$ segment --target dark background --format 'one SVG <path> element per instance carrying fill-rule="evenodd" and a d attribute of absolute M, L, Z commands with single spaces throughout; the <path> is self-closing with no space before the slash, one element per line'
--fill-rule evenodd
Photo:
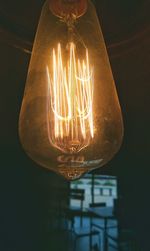
<path fill-rule="evenodd" d="M 62 178 L 39 167 L 30 160 L 23 151 L 19 142 L 18 133 L 18 120 L 21 103 L 33 41 L 42 5 L 44 0 L 0 0 L 0 154 L 0 251 L 54 251 L 48 247 L 49 240 L 48 225 L 48 211 L 50 204 L 53 184 L 64 187 L 68 185 Z M 135 230 L 137 238 L 142 247 L 142 251 L 150 251 L 150 166 L 149 162 L 150 152 L 150 0 L 125 0 L 119 1 L 97 0 L 95 3 L 100 20 L 106 43 L 123 113 L 125 132 L 123 144 L 120 151 L 112 161 L 103 168 L 97 171 L 99 174 L 106 174 L 117 175 L 119 182 L 119 189 L 123 199 L 122 207 L 124 208 L 126 224 Z"/>

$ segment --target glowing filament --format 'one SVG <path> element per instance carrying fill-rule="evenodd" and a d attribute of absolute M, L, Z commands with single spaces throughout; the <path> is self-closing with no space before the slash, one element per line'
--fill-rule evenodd
<path fill-rule="evenodd" d="M 70 43 L 68 52 L 69 58 L 65 64 L 62 54 L 61 44 L 58 44 L 56 52 L 53 48 L 53 53 L 51 65 L 52 65 L 52 72 L 48 66 L 47 67 L 48 91 L 49 95 L 48 100 L 48 124 L 49 138 L 51 143 L 57 148 L 64 152 L 69 153 L 73 153 L 78 152 L 82 149 L 89 145 L 90 141 L 94 136 L 93 119 L 93 71 L 90 67 L 89 60 L 88 50 L 86 49 L 85 57 L 82 61 L 76 57 L 75 47 L 74 43 Z"/>

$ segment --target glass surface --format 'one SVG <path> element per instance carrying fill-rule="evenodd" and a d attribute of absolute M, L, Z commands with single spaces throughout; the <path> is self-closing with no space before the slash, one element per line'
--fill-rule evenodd
<path fill-rule="evenodd" d="M 123 133 L 123 125 L 120 107 L 112 74 L 102 33 L 95 8 L 89 0 L 88 5 L 78 9 L 78 14 L 72 13 L 69 15 L 60 14 L 57 4 L 55 5 L 58 1 L 52 1 L 55 6 L 51 6 L 47 0 L 43 7 L 34 44 L 22 105 L 19 124 L 19 132 L 22 145 L 29 156 L 36 162 L 42 166 L 61 174 L 69 180 L 78 178 L 83 174 L 95 168 L 102 166 L 110 160 L 119 149 L 122 141 Z"/>

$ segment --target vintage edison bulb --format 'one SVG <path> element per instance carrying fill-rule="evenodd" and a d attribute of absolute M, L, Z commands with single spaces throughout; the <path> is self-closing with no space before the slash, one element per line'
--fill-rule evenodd
<path fill-rule="evenodd" d="M 123 131 L 123 125 L 120 107 L 112 74 L 102 33 L 95 9 L 91 1 L 81 0 L 48 0 L 44 5 L 40 19 L 32 53 L 22 105 L 19 124 L 19 132 L 22 145 L 29 156 L 40 165 L 63 175 L 68 179 L 74 179 L 79 177 L 86 172 L 92 169 L 102 166 L 110 160 L 120 147 L 122 141 Z"/>

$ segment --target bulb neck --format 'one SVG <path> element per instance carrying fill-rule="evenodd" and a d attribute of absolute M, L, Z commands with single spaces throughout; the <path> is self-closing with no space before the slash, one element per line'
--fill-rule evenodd
<path fill-rule="evenodd" d="M 54 15 L 64 19 L 72 18 L 73 17 L 77 19 L 78 18 L 83 15 L 84 15 L 87 10 L 87 4 L 88 6 L 87 0 L 49 0 L 49 8 L 50 10 L 53 14 Z"/>

